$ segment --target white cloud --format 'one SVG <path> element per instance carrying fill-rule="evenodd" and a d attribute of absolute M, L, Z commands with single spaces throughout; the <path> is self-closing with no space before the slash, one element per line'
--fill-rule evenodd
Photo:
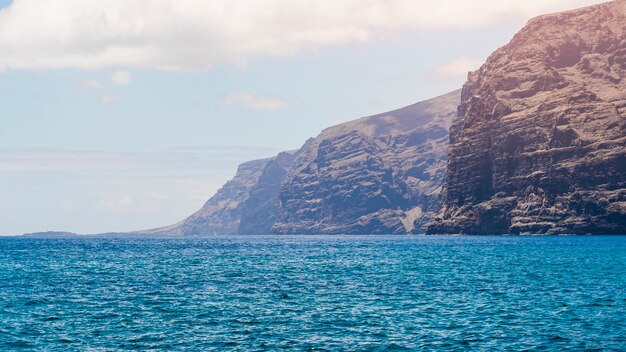
<path fill-rule="evenodd" d="M 111 79 L 112 82 L 117 85 L 128 85 L 131 81 L 131 76 L 129 72 L 127 71 L 118 71 L 113 74 L 113 75 Z"/>
<path fill-rule="evenodd" d="M 84 81 L 84 86 L 89 89 L 96 90 L 104 90 L 105 88 L 103 84 L 95 80 L 90 80 L 85 82 Z"/>
<path fill-rule="evenodd" d="M 466 56 L 461 56 L 447 63 L 442 64 L 435 68 L 435 72 L 441 75 L 457 77 L 460 76 L 466 77 L 469 71 L 473 71 L 479 68 L 485 60 Z"/>
<path fill-rule="evenodd" d="M 227 103 L 235 105 L 239 105 L 244 106 L 251 109 L 262 110 L 274 110 L 283 108 L 287 106 L 287 102 L 279 99 L 262 95 L 257 95 L 245 92 L 235 92 L 224 96 L 223 100 Z"/>
<path fill-rule="evenodd" d="M 376 38 L 380 33 L 405 29 L 438 29 L 484 27 L 500 23 L 521 23 L 535 15 L 600 2 L 596 0 L 438 0 L 319 0 L 315 1 L 301 0 L 148 0 L 138 1 L 116 0 L 16 0 L 0 13 L 0 66 L 8 66 L 12 69 L 134 67 L 167 70 L 205 70 L 218 63 L 244 65 L 250 60 L 260 56 L 288 56 L 304 50 L 353 42 L 365 42 Z"/>
<path fill-rule="evenodd" d="M 110 104 L 114 103 L 119 100 L 120 96 L 118 93 L 114 92 L 108 91 L 106 86 L 100 82 L 95 80 L 90 80 L 83 82 L 83 87 L 88 90 L 95 92 L 99 95 L 100 101 L 105 104 Z M 124 82 L 124 78 L 118 78 L 119 82 Z M 112 77 L 115 78 L 115 75 Z"/>
<path fill-rule="evenodd" d="M 111 104 L 119 100 L 119 94 L 115 93 L 108 93 L 108 92 L 101 95 L 101 101 L 106 104 Z"/>

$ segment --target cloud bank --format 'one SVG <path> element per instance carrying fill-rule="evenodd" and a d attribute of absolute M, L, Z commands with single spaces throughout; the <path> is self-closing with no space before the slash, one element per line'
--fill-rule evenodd
<path fill-rule="evenodd" d="M 547 12 L 566 9 L 598 2 L 597 0 L 472 0 L 314 0 L 146 0 L 138 1 L 116 0 L 14 0 L 11 6 L 0 11 L 0 68 L 22 69 L 71 68 L 92 69 L 106 67 L 119 67 L 190 71 L 205 70 L 216 64 L 244 65 L 256 57 L 289 56 L 305 50 L 314 50 L 324 46 L 369 41 L 385 33 L 407 29 L 428 30 L 484 27 L 501 23 L 522 23 L 530 17 Z"/>
<path fill-rule="evenodd" d="M 128 71 L 120 70 L 122 71 L 118 71 L 113 74 L 111 80 L 113 84 L 118 85 L 126 85 L 130 84 L 132 78 L 131 77 L 130 73 Z"/>
<path fill-rule="evenodd" d="M 91 233 L 151 228 L 177 222 L 195 211 L 229 179 L 241 162 L 275 155 L 279 150 L 246 146 L 191 146 L 173 150 L 144 152 L 69 151 L 50 149 L 0 149 L 0 199 L 6 200 L 0 203 L 0 235 L 15 234 L 51 230 L 58 230 Z"/>
<path fill-rule="evenodd" d="M 223 100 L 228 104 L 235 105 L 240 105 L 246 107 L 250 109 L 261 110 L 275 110 L 283 108 L 287 106 L 287 102 L 280 99 L 262 95 L 257 95 L 245 92 L 235 92 L 224 96 Z"/>

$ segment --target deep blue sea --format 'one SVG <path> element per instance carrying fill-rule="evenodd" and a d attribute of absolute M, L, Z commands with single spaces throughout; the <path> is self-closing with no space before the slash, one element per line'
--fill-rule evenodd
<path fill-rule="evenodd" d="M 258 237 L 221 237 L 205 239 L 117 239 L 113 238 L 55 239 L 0 238 L 0 350 L 97 351 L 137 350 L 190 351 L 231 350 L 248 351 L 360 351 L 457 350 L 508 351 L 525 350 L 626 351 L 626 237 L 551 237 L 297 236 L 290 237 L 262 236 Z"/>

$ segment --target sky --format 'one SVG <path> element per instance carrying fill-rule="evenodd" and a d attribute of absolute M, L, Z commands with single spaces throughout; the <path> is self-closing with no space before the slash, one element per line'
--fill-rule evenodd
<path fill-rule="evenodd" d="M 587 0 L 440 0 L 436 2 L 421 0 L 149 0 L 136 1 L 114 0 L 0 0 L 0 235 L 53 230 L 92 233 L 146 229 L 178 222 L 199 208 L 234 173 L 241 162 L 271 156 L 282 150 L 296 149 L 327 126 L 394 109 L 461 88 L 469 71 L 476 69 L 494 50 L 508 42 L 530 17 L 599 2 Z"/>

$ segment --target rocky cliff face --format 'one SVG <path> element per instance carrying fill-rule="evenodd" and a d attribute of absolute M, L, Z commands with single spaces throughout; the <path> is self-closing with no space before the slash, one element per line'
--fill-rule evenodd
<path fill-rule="evenodd" d="M 160 229 L 162 233 L 172 235 L 194 236 L 221 235 L 237 234 L 245 203 L 249 199 L 250 191 L 254 189 L 262 175 L 265 168 L 273 159 L 264 159 L 247 162 L 239 166 L 236 174 L 233 179 L 227 182 L 213 197 L 209 199 L 201 209 L 180 223 L 168 228 Z"/>
<path fill-rule="evenodd" d="M 272 233 L 272 228 L 277 219 L 280 209 L 279 193 L 285 179 L 291 170 L 295 161 L 304 153 L 309 149 L 309 141 L 297 152 L 284 152 L 269 160 L 260 176 L 255 184 L 248 193 L 248 198 L 243 204 L 241 211 L 241 219 L 238 231 L 239 234 L 268 234 Z"/>
<path fill-rule="evenodd" d="M 290 152 L 283 152 L 272 158 L 251 161 L 241 164 L 232 180 L 228 181 L 213 197 L 208 200 L 202 208 L 178 224 L 156 229 L 138 232 L 140 234 L 146 234 L 174 236 L 200 236 L 269 233 L 271 227 L 275 221 L 278 205 L 278 193 L 283 180 L 289 171 L 294 160 L 309 144 L 305 145 L 300 151 Z"/>
<path fill-rule="evenodd" d="M 448 171 L 445 200 L 437 218 L 426 227 L 430 233 L 626 233 L 626 80 L 626 0 L 620 0 L 577 10 L 535 18 L 504 47 L 495 52 L 479 70 L 471 74 L 463 89 L 459 114 L 451 128 Z"/>
<path fill-rule="evenodd" d="M 240 165 L 235 177 L 224 186 L 197 212 L 180 223 L 162 228 L 139 232 L 144 234 L 198 236 L 237 234 L 300 233 L 357 233 L 361 234 L 421 232 L 422 226 L 438 208 L 442 182 L 445 172 L 448 130 L 460 99 L 460 90 L 440 97 L 387 113 L 364 118 L 329 128 L 317 137 L 306 142 L 299 151 L 282 153 L 272 158 L 248 162 Z"/>
<path fill-rule="evenodd" d="M 280 190 L 280 207 L 277 220 L 273 227 L 274 233 L 297 233 L 360 234 L 420 232 L 422 224 L 437 210 L 440 190 L 445 171 L 448 130 L 460 98 L 460 91 L 452 93 L 391 112 L 364 118 L 326 129 L 312 141 L 307 153 L 294 164 L 292 172 L 287 176 Z"/>

